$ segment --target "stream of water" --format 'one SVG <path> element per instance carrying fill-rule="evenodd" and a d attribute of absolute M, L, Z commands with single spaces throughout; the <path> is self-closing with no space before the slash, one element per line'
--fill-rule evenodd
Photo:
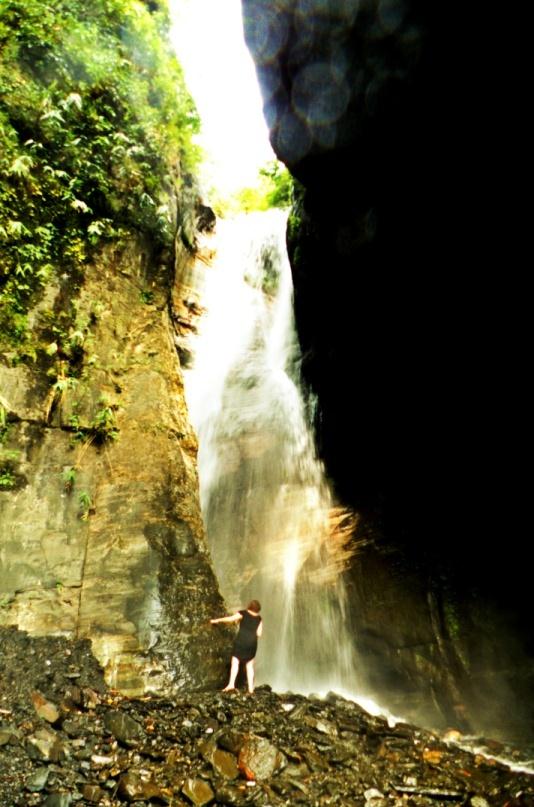
<path fill-rule="evenodd" d="M 217 221 L 216 258 L 205 270 L 199 301 L 205 309 L 193 345 L 194 365 L 186 374 L 186 392 L 191 419 L 198 435 L 201 502 L 211 553 L 222 592 L 232 610 L 245 606 L 252 597 L 261 601 L 265 627 L 257 662 L 257 678 L 280 690 L 316 692 L 334 689 L 357 690 L 357 667 L 347 621 L 343 571 L 349 556 L 350 516 L 335 507 L 321 462 L 317 458 L 310 423 L 311 401 L 299 383 L 299 353 L 292 310 L 292 279 L 285 248 L 286 213 L 276 210 Z"/>

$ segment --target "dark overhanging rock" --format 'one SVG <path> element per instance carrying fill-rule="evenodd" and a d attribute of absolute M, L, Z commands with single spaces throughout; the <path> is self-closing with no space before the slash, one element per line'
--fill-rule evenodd
<path fill-rule="evenodd" d="M 509 154 L 523 153 L 507 117 L 497 110 L 506 84 L 493 81 L 497 65 L 490 43 L 502 42 L 501 19 L 439 2 L 430 4 L 416 0 L 369 0 L 340 2 L 243 0 L 245 34 L 261 83 L 273 148 L 302 185 L 290 220 L 289 245 L 295 285 L 295 304 L 305 377 L 319 396 L 318 442 L 339 497 L 362 513 L 362 528 L 375 542 L 357 557 L 351 589 L 354 622 L 361 627 L 359 643 L 375 678 L 386 668 L 392 674 L 378 688 L 401 701 L 424 688 L 442 720 L 478 724 L 496 703 L 503 731 L 530 731 L 533 687 L 532 607 L 528 564 L 524 564 L 525 497 L 512 449 L 528 426 L 521 400 L 524 318 L 521 285 L 502 276 L 497 284 L 488 275 L 487 266 L 513 264 L 520 242 L 508 199 L 513 197 L 507 173 Z M 410 621 L 418 623 L 419 656 L 409 648 Z M 372 591 L 371 573 L 387 590 L 388 608 L 381 607 L 384 590 Z M 515 727 L 505 725 L 511 714 L 517 715 Z M 497 64 L 511 78 L 503 59 Z"/>

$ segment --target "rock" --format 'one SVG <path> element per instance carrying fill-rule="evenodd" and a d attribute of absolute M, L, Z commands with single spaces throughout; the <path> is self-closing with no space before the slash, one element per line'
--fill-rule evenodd
<path fill-rule="evenodd" d="M 81 735 L 85 731 L 85 726 L 76 718 L 63 720 L 62 729 L 69 737 L 76 737 Z"/>
<path fill-rule="evenodd" d="M 363 792 L 367 807 L 382 807 L 383 802 L 385 805 L 384 796 L 380 791 L 375 788 L 371 788 Z"/>
<path fill-rule="evenodd" d="M 303 755 L 306 763 L 313 772 L 318 772 L 325 771 L 329 768 L 328 762 L 324 756 L 324 755 L 318 753 L 311 748 L 305 748 L 303 751 Z"/>
<path fill-rule="evenodd" d="M 286 804 L 304 807 L 334 804 L 344 807 L 396 807 L 413 802 L 413 807 L 426 807 L 454 802 L 470 807 L 503 806 L 530 807 L 534 790 L 534 777 L 509 770 L 497 761 L 490 765 L 471 752 L 441 742 L 436 735 L 407 725 L 393 730 L 383 721 L 359 711 L 340 699 L 326 706 L 324 701 L 257 690 L 254 698 L 236 696 L 229 700 L 212 691 L 183 693 L 171 701 L 159 698 L 123 699 L 118 693 L 101 691 L 96 709 L 72 714 L 57 727 L 36 731 L 39 721 L 29 696 L 37 689 L 50 701 L 63 692 L 69 662 L 64 643 L 54 639 L 37 640 L 16 633 L 20 654 L 12 655 L 14 632 L 8 631 L 0 655 L 0 698 L 10 723 L 0 723 L 0 731 L 10 738 L 0 749 L 0 805 L 8 807 L 38 807 L 48 797 L 109 807 L 125 804 L 212 804 L 265 807 Z M 108 729 L 132 725 L 146 733 L 142 742 L 121 742 Z M 342 725 L 352 724 L 350 741 L 319 732 L 309 717 L 330 723 L 340 734 Z M 225 726 L 207 737 L 206 730 L 221 710 L 226 716 Z M 304 706 L 298 719 L 282 709 L 284 700 Z M 440 752 L 440 761 L 429 763 L 422 758 L 423 749 Z M 80 669 L 85 685 L 93 683 L 82 663 Z M 12 678 L 5 661 L 16 661 L 16 675 Z M 512 761 L 528 763 L 529 756 L 515 753 Z M 245 781 L 236 778 L 240 770 L 243 777 L 252 777 Z M 73 656 L 79 645 L 72 642 Z M 92 656 L 86 656 L 89 669 Z"/>
<path fill-rule="evenodd" d="M 90 352 L 81 351 L 75 379 L 52 410 L 53 383 L 41 361 L 10 368 L 0 361 L 0 396 L 9 418 L 9 449 L 17 452 L 17 492 L 0 487 L 3 534 L 15 536 L 2 546 L 0 558 L 0 625 L 17 625 L 37 635 L 55 634 L 90 636 L 109 684 L 132 696 L 148 690 L 168 695 L 175 685 L 218 687 L 224 678 L 229 646 L 229 634 L 208 629 L 208 616 L 224 608 L 206 545 L 199 502 L 195 436 L 188 419 L 181 369 L 173 341 L 175 329 L 169 308 L 176 259 L 186 268 L 193 258 L 180 246 L 154 261 L 153 244 L 134 236 L 117 249 L 104 247 L 86 267 L 74 293 L 60 293 L 53 316 L 65 326 L 75 309 L 92 347 Z M 76 464 L 80 446 L 72 450 L 72 423 L 92 435 L 95 419 L 102 415 L 105 396 L 119 435 L 102 445 L 90 438 L 84 446 L 80 468 Z M 78 663 L 63 675 L 85 687 Z M 139 298 L 148 283 L 155 305 L 146 305 Z M 92 505 L 80 508 L 81 494 Z M 194 201 L 180 209 L 194 211 Z"/>
<path fill-rule="evenodd" d="M 244 743 L 239 753 L 238 764 L 239 769 L 248 780 L 261 780 L 269 778 L 276 770 L 280 770 L 284 765 L 286 761 L 283 753 L 265 739 L 261 737 L 253 735 L 249 735 L 245 737 Z"/>
<path fill-rule="evenodd" d="M 246 792 L 246 787 L 242 785 L 240 786 L 226 784 L 216 788 L 215 795 L 216 802 L 225 805 L 243 805 L 248 804 L 250 800 L 250 795 Z"/>
<path fill-rule="evenodd" d="M 53 793 L 48 795 L 44 803 L 44 807 L 70 807 L 73 800 L 71 794 L 65 793 Z"/>
<path fill-rule="evenodd" d="M 82 792 L 83 798 L 87 801 L 91 803 L 97 803 L 104 798 L 106 794 L 104 790 L 100 787 L 96 785 L 87 784 L 83 786 Z"/>
<path fill-rule="evenodd" d="M 96 769 L 98 769 L 112 766 L 116 760 L 115 756 L 93 755 L 91 757 L 91 766 Z"/>
<path fill-rule="evenodd" d="M 12 730 L 8 729 L 0 729 L 0 747 L 17 741 L 16 734 Z"/>
<path fill-rule="evenodd" d="M 166 802 L 169 800 L 163 793 L 160 787 L 153 780 L 144 778 L 141 774 L 130 771 L 120 777 L 118 787 L 118 794 L 122 797 L 131 802 L 135 801 L 155 799 Z"/>
<path fill-rule="evenodd" d="M 28 755 L 34 759 L 39 759 L 53 762 L 57 762 L 64 758 L 65 754 L 65 749 L 58 736 L 44 728 L 28 738 L 26 747 Z"/>
<path fill-rule="evenodd" d="M 327 720 L 322 719 L 318 719 L 311 717 L 306 717 L 304 722 L 309 725 L 317 731 L 321 733 L 326 734 L 332 736 L 337 736 L 338 732 L 336 726 L 332 723 Z"/>
<path fill-rule="evenodd" d="M 51 702 L 46 700 L 39 692 L 33 692 L 31 697 L 36 713 L 43 719 L 52 724 L 56 723 L 60 718 L 60 712 L 57 706 Z"/>
<path fill-rule="evenodd" d="M 47 782 L 49 774 L 49 769 L 45 767 L 42 767 L 35 770 L 27 780 L 25 787 L 31 792 L 38 792 L 44 789 Z"/>
<path fill-rule="evenodd" d="M 90 688 L 84 688 L 82 691 L 82 699 L 83 707 L 88 710 L 91 710 L 96 708 L 100 702 L 99 693 Z"/>
<path fill-rule="evenodd" d="M 425 748 L 423 751 L 423 759 L 427 762 L 431 764 L 439 764 L 443 756 L 443 752 L 437 749 L 431 749 Z"/>
<path fill-rule="evenodd" d="M 222 748 L 234 754 L 238 754 L 244 742 L 244 735 L 235 731 L 227 730 L 221 733 L 218 738 L 218 745 Z"/>
<path fill-rule="evenodd" d="M 142 726 L 136 721 L 128 715 L 121 712 L 116 712 L 110 711 L 105 715 L 104 722 L 105 728 L 119 741 L 127 745 L 133 745 L 146 738 L 146 734 Z"/>
<path fill-rule="evenodd" d="M 75 686 L 70 686 L 65 690 L 61 704 L 62 708 L 66 711 L 70 711 L 80 707 L 83 703 L 82 693 L 79 687 Z M 67 674 L 67 677 L 71 677 L 72 674 Z"/>
<path fill-rule="evenodd" d="M 216 749 L 211 758 L 211 763 L 215 771 L 224 778 L 231 780 L 237 778 L 239 772 L 236 758 L 230 753 L 224 750 Z"/>
<path fill-rule="evenodd" d="M 185 783 L 181 791 L 192 803 L 198 807 L 202 807 L 210 802 L 214 797 L 214 793 L 209 784 L 201 779 L 188 778 Z"/>

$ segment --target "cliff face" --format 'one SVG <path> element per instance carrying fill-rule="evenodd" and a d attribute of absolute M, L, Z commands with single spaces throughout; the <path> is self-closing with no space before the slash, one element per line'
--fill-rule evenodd
<path fill-rule="evenodd" d="M 355 637 L 376 692 L 403 712 L 426 712 L 432 720 L 491 730 L 530 731 L 533 675 L 529 573 L 521 560 L 525 493 L 513 451 L 526 427 L 523 382 L 525 309 L 522 282 L 513 272 L 498 282 L 486 271 L 489 265 L 511 266 L 517 259 L 516 219 L 505 199 L 513 198 L 511 179 L 521 148 L 506 118 L 495 113 L 505 82 L 494 82 L 498 65 L 488 43 L 501 41 L 501 19 L 462 10 L 461 21 L 449 4 L 406 0 L 293 4 L 243 0 L 245 31 L 261 84 L 273 148 L 301 184 L 288 235 L 294 277 L 297 324 L 304 355 L 303 372 L 320 400 L 317 427 L 319 447 L 340 499 L 359 510 L 363 532 L 373 542 L 358 554 L 350 579 Z"/>
<path fill-rule="evenodd" d="M 0 555 L 1 624 L 16 625 L 33 635 L 56 634 L 89 638 L 110 684 L 126 692 L 215 685 L 224 675 L 225 641 L 222 635 L 213 636 L 208 619 L 223 607 L 206 548 L 199 507 L 195 438 L 188 423 L 168 301 L 173 273 L 172 255 L 157 256 L 143 240 L 132 238 L 124 245 L 107 248 L 87 269 L 76 302 L 78 320 L 88 323 L 81 335 L 83 351 L 76 377 L 52 393 L 45 367 L 0 365 L 0 388 L 6 423 L 3 451 L 17 452 L 12 467 L 14 485 L 0 493 L 2 536 Z M 39 313 L 62 306 L 70 288 L 67 280 L 48 291 Z M 182 246 L 177 259 L 183 267 L 191 258 Z"/>
<path fill-rule="evenodd" d="M 127 693 L 213 685 L 224 677 L 225 633 L 212 634 L 208 618 L 223 607 L 206 548 L 198 501 L 195 439 L 188 424 L 171 310 L 174 278 L 193 261 L 197 225 L 202 218 L 192 176 L 197 156 L 191 139 L 200 122 L 166 35 L 169 25 L 166 2 L 145 4 L 123 0 L 90 5 L 68 0 L 53 9 L 36 0 L 11 0 L 0 9 L 0 240 L 2 248 L 0 279 L 0 623 L 19 626 L 34 635 L 55 634 L 89 639 L 110 683 Z"/>

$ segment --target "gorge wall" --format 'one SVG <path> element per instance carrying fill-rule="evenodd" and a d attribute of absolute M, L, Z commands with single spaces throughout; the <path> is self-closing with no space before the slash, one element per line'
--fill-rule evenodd
<path fill-rule="evenodd" d="M 199 122 L 165 33 L 169 26 L 164 3 L 112 2 L 90 6 L 70 0 L 53 9 L 39 2 L 14 0 L 2 6 L 0 21 L 0 239 L 2 250 L 0 282 L 0 624 L 16 626 L 36 636 L 49 634 L 89 639 L 110 684 L 128 694 L 214 686 L 223 681 L 230 637 L 224 630 L 213 634 L 208 618 L 224 609 L 206 546 L 199 505 L 195 439 L 187 417 L 171 302 L 175 280 L 194 263 L 197 228 L 209 226 L 192 177 L 196 156 L 190 139 Z"/>
<path fill-rule="evenodd" d="M 395 710 L 437 723 L 516 736 L 532 736 L 534 675 L 529 567 L 524 561 L 526 490 L 517 467 L 515 448 L 522 445 L 528 422 L 524 403 L 525 327 L 524 282 L 518 275 L 520 238 L 517 213 L 506 200 L 514 198 L 513 178 L 524 154 L 514 119 L 499 113 L 512 80 L 504 16 L 418 0 L 278 1 L 243 0 L 245 36 L 257 67 L 273 148 L 300 183 L 287 234 L 295 284 L 295 303 L 305 377 L 318 396 L 318 443 L 340 500 L 361 513 L 361 535 L 371 542 L 356 555 L 350 578 L 355 641 L 365 663 L 370 687 Z"/>
<path fill-rule="evenodd" d="M 77 317 L 88 322 L 84 336 L 84 353 L 78 378 L 54 397 L 44 366 L 0 365 L 0 387 L 7 432 L 2 448 L 16 453 L 15 485 L 0 493 L 2 540 L 0 555 L 1 624 L 15 625 L 33 635 L 53 634 L 91 639 L 94 652 L 105 670 L 108 683 L 125 692 L 164 691 L 175 688 L 213 686 L 224 677 L 225 636 L 211 632 L 209 617 L 224 609 L 207 550 L 200 513 L 196 464 L 196 440 L 188 421 L 169 305 L 173 274 L 172 255 L 156 256 L 148 244 L 135 238 L 118 248 L 107 248 L 87 270 L 76 299 Z M 58 309 L 69 294 L 68 284 L 47 290 L 46 305 Z M 114 437 L 106 440 L 95 426 L 104 416 L 113 423 Z M 181 261 L 191 261 L 188 251 L 181 247 Z M 150 303 L 142 294 L 150 289 Z"/>

